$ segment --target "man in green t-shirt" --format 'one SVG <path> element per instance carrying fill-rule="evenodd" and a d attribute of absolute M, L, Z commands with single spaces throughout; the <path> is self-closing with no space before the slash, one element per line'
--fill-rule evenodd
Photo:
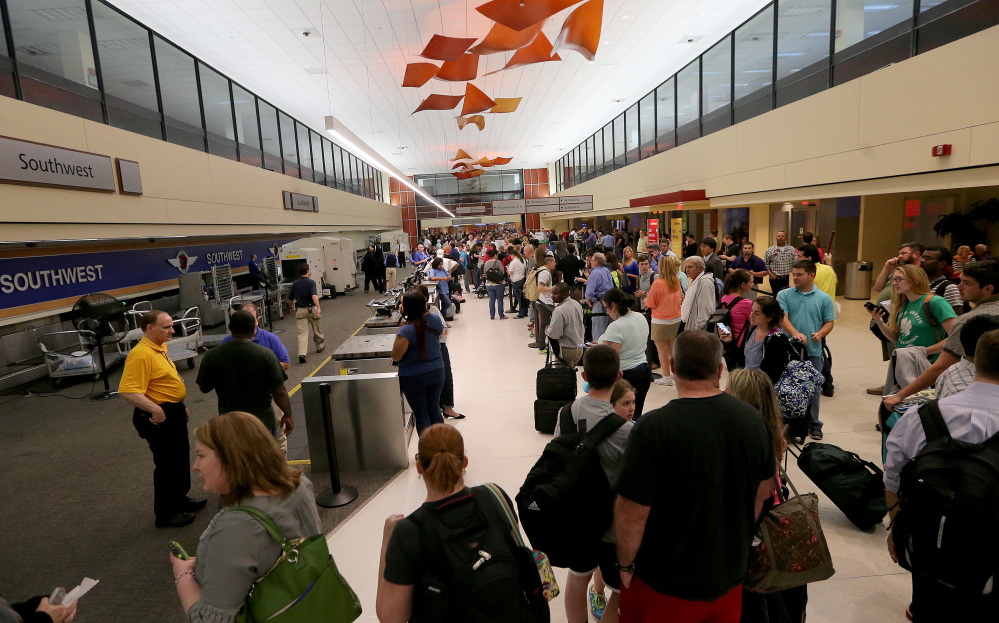
<path fill-rule="evenodd" d="M 280 422 L 286 435 L 290 435 L 294 427 L 289 394 L 284 385 L 287 376 L 275 354 L 270 350 L 252 342 L 257 328 L 255 317 L 247 310 L 238 310 L 231 315 L 229 324 L 232 340 L 208 351 L 203 358 L 198 374 L 197 383 L 203 394 L 215 390 L 218 398 L 218 412 L 245 411 L 258 417 L 273 435 L 277 438 L 277 423 L 271 403 L 272 398 L 282 412 Z"/>

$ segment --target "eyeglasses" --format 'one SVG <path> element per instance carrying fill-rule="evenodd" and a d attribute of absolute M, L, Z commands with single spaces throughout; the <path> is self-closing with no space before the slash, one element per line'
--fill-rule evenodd
<path fill-rule="evenodd" d="M 907 278 L 903 276 L 895 276 L 890 280 L 894 283 L 898 283 L 905 280 Z"/>

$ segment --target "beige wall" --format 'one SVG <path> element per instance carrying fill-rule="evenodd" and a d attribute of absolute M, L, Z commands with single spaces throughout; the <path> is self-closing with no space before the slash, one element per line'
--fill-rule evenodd
<path fill-rule="evenodd" d="M 0 184 L 0 241 L 138 237 L 175 235 L 192 236 L 325 231 L 397 229 L 401 227 L 401 208 L 200 152 L 5 97 L 0 97 L 0 135 L 131 160 L 140 162 L 144 196 L 136 196 Z M 319 197 L 320 213 L 284 211 L 281 192 L 286 190 Z"/>
<path fill-rule="evenodd" d="M 597 212 L 627 205 L 627 199 L 687 189 L 705 189 L 714 206 L 777 202 L 789 199 L 863 194 L 853 185 L 864 179 L 894 186 L 893 191 L 914 190 L 903 176 L 918 175 L 913 184 L 931 183 L 947 187 L 994 185 L 999 177 L 999 82 L 999 27 L 992 28 L 768 113 L 564 191 L 567 195 L 592 194 Z M 954 145 L 951 157 L 932 158 L 931 147 L 943 143 Z"/>

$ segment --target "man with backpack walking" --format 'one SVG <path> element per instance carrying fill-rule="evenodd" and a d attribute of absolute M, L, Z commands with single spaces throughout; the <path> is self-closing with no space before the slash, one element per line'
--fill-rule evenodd
<path fill-rule="evenodd" d="M 999 519 L 995 502 L 999 494 L 999 345 L 999 329 L 982 334 L 975 348 L 976 379 L 963 390 L 940 400 L 908 409 L 888 434 L 884 481 L 891 520 L 887 544 L 892 560 L 912 571 L 913 599 L 906 616 L 917 623 L 947 621 L 994 621 L 999 604 L 993 587 L 999 541 L 994 529 Z"/>
<path fill-rule="evenodd" d="M 756 522 L 765 500 L 771 493 L 776 465 L 770 434 L 761 412 L 720 389 L 722 370 L 722 345 L 717 336 L 705 331 L 686 331 L 677 336 L 671 364 L 679 397 L 665 406 L 644 414 L 631 435 L 613 486 L 617 496 L 614 517 L 617 546 L 617 566 L 622 584 L 620 612 L 622 623 L 664 620 L 738 623 L 742 608 L 742 589 Z M 675 618 L 662 618 L 666 612 Z"/>

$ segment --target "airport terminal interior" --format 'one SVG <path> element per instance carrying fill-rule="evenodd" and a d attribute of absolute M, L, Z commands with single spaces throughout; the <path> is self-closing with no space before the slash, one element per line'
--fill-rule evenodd
<path fill-rule="evenodd" d="M 999 243 L 999 0 L 458 0 L 431 3 L 410 0 L 0 0 L 0 401 L 1 597 L 11 604 L 99 580 L 78 602 L 75 621 L 185 621 L 166 546 L 175 540 L 192 553 L 222 503 L 195 472 L 190 496 L 209 500 L 187 525 L 156 527 L 153 511 L 153 461 L 132 423 L 132 406 L 117 394 L 127 358 L 141 342 L 143 313 L 154 308 L 170 314 L 174 333 L 165 350 L 186 387 L 192 464 L 194 428 L 218 416 L 216 393 L 198 390 L 199 366 L 228 333 L 227 320 L 249 302 L 290 355 L 286 381 L 295 427 L 288 437 L 287 461 L 310 478 L 320 502 L 356 489 L 357 497 L 346 504 L 316 506 L 329 551 L 363 606 L 359 621 L 374 621 L 383 529 L 388 516 L 414 512 L 427 490 L 415 466 L 416 426 L 390 358 L 400 293 L 369 287 L 373 258 L 403 252 L 410 260 L 396 269 L 396 286 L 413 276 L 412 253 L 427 240 L 528 239 L 580 230 L 631 233 L 682 255 L 687 241 L 732 235 L 753 242 L 759 257 L 784 233 L 795 248 L 810 234 L 836 274 L 836 320 L 828 340 L 836 390 L 821 398 L 824 439 L 881 467 L 880 398 L 867 390 L 882 384 L 889 367 L 863 304 L 879 299 L 873 281 L 908 242 L 986 257 Z M 447 327 L 457 428 L 465 440 L 467 485 L 494 482 L 513 497 L 553 436 L 535 429 L 536 372 L 546 366 L 524 319 L 490 320 L 488 301 L 470 288 Z M 885 521 L 861 530 L 789 458 L 786 472 L 800 493 L 815 492 L 836 574 L 808 586 L 807 621 L 844 623 L 904 622 L 912 594 L 911 575 L 888 557 Z M 317 286 L 325 344 L 300 352 L 290 286 L 306 263 Z M 645 411 L 661 407 L 677 396 L 676 387 L 652 384 Z M 563 594 L 550 603 L 552 622 L 567 622 Z M 555 568 L 564 592 L 567 569 Z"/>

